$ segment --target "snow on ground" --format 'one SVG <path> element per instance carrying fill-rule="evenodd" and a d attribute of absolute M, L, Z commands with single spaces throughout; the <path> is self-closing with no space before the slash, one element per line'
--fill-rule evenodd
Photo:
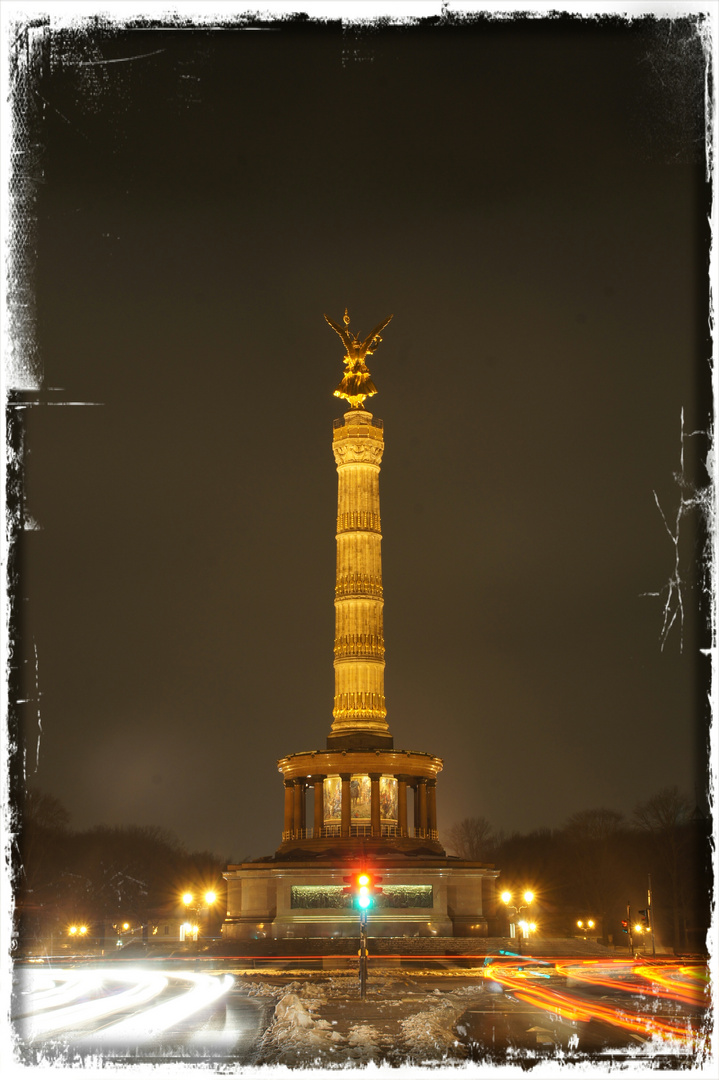
<path fill-rule="evenodd" d="M 301 1065 L 326 1064 L 330 1057 L 340 1062 L 339 1044 L 344 1046 L 346 1041 L 333 1029 L 330 1022 L 313 1017 L 297 993 L 286 993 L 277 1004 L 273 1021 L 263 1038 L 260 1059 L 263 1064 L 296 1066 Z"/>
<path fill-rule="evenodd" d="M 468 996 L 477 997 L 479 990 L 473 987 L 463 987 L 448 993 L 435 989 L 418 1001 L 418 1008 L 414 1015 L 399 1022 L 402 1040 L 411 1051 L 412 1060 L 418 1062 L 451 1059 L 458 1060 L 464 1055 L 456 1033 L 455 1024 L 468 1007 Z"/>
<path fill-rule="evenodd" d="M 421 1063 L 454 1062 L 462 1060 L 463 1052 L 455 1030 L 455 1023 L 469 1005 L 469 999 L 483 993 L 480 987 L 463 987 L 449 992 L 437 990 L 425 992 L 418 988 L 412 995 L 411 1005 L 403 1007 L 403 1001 L 379 995 L 371 989 L 366 1002 L 384 1017 L 372 1024 L 359 1017 L 362 1011 L 355 973 L 354 978 L 341 975 L 302 984 L 296 982 L 279 990 L 272 988 L 280 996 L 272 1023 L 265 1033 L 259 1059 L 261 1064 L 312 1067 L 333 1065 L 337 1067 L 379 1065 L 384 1061 Z M 358 1022 L 350 1025 L 346 1035 L 336 1029 L 337 1020 L 329 1021 L 318 1016 L 323 1009 L 331 1014 L 332 1006 L 338 1006 L 338 1015 L 346 1017 L 345 1025 L 353 1014 L 358 1014 Z M 388 1015 L 393 1006 L 395 1020 Z M 385 974 L 397 977 L 396 971 Z"/>

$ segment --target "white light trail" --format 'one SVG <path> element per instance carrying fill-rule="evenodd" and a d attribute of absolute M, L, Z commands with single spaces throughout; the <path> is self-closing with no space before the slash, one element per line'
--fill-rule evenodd
<path fill-rule="evenodd" d="M 27 1043 L 53 1036 L 65 1035 L 74 1047 L 136 1045 L 156 1039 L 169 1029 L 181 1025 L 193 1016 L 220 1001 L 234 985 L 234 977 L 189 973 L 150 972 L 139 969 L 117 969 L 65 970 L 49 969 L 24 973 L 21 990 L 16 999 L 17 1014 L 14 1018 L 19 1036 Z M 166 1000 L 149 1008 L 142 1008 L 162 995 L 169 995 Z M 221 1036 L 221 1032 L 213 1030 L 212 1037 Z M 118 991 L 118 984 L 128 987 Z"/>
<path fill-rule="evenodd" d="M 160 994 L 167 987 L 167 979 L 164 975 L 135 971 L 94 971 L 84 975 L 85 982 L 82 992 L 95 993 L 103 982 L 134 983 L 129 989 L 119 993 L 53 1010 L 48 1013 L 33 1014 L 21 1020 L 19 1026 L 23 1038 L 29 1042 L 53 1034 L 58 1034 L 129 1008 L 137 1008 Z"/>
<path fill-rule="evenodd" d="M 199 1011 L 208 1007 L 227 994 L 234 983 L 233 977 L 227 974 L 221 978 L 209 975 L 184 973 L 181 979 L 195 984 L 191 990 L 142 1013 L 107 1027 L 93 1036 L 89 1036 L 83 1041 L 109 1043 L 113 1044 L 131 1042 L 135 1044 L 154 1039 L 168 1029 L 185 1021 Z"/>

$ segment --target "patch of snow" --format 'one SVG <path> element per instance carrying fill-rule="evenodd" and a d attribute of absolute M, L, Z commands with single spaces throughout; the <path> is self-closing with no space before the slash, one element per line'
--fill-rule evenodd
<path fill-rule="evenodd" d="M 273 1022 L 265 1034 L 261 1052 L 261 1062 L 265 1064 L 293 1066 L 314 1064 L 333 1056 L 346 1043 L 342 1036 L 332 1030 L 329 1021 L 315 1019 L 297 993 L 286 993 L 277 1003 Z"/>
<path fill-rule="evenodd" d="M 424 1011 L 417 1011 L 414 1016 L 400 1022 L 402 1037 L 414 1062 L 419 1063 L 441 1060 L 447 1062 L 462 1060 L 464 1052 L 455 1032 L 456 1021 L 467 1010 L 467 1002 L 461 999 L 456 1001 L 453 995 L 445 995 L 439 1003 L 434 996 L 428 994 L 426 999 L 427 1007 Z"/>
<path fill-rule="evenodd" d="M 354 1065 L 366 1064 L 379 1061 L 382 1056 L 378 1042 L 380 1036 L 376 1029 L 369 1025 L 363 1024 L 355 1027 L 347 1040 L 350 1047 L 350 1054 Z"/>

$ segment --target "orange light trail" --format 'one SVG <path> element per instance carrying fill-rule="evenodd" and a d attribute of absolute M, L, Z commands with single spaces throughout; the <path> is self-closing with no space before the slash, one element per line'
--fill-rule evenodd
<path fill-rule="evenodd" d="M 650 994 L 654 997 L 676 1001 L 695 1006 L 707 1005 L 707 990 L 706 981 L 702 986 L 701 969 L 672 963 L 652 964 L 639 964 L 629 960 L 588 960 L 564 964 L 557 963 L 555 967 L 558 973 L 585 983 L 635 994 Z M 638 976 L 643 982 L 625 976 Z"/>
<path fill-rule="evenodd" d="M 518 999 L 570 1021 L 586 1022 L 597 1019 L 645 1038 L 657 1037 L 685 1044 L 697 1044 L 704 1041 L 704 1036 L 694 1031 L 689 1021 L 667 1021 L 630 1010 L 618 1010 L 614 1007 L 580 997 L 568 991 L 561 991 L 529 982 L 528 976 L 524 972 L 514 969 L 519 965 L 502 962 L 487 965 L 483 970 L 484 977 L 496 982 L 513 993 Z M 653 988 L 642 983 L 642 992 L 654 995 Z M 628 983 L 622 983 L 622 989 L 628 989 Z M 607 984 L 616 989 L 618 984 Z"/>

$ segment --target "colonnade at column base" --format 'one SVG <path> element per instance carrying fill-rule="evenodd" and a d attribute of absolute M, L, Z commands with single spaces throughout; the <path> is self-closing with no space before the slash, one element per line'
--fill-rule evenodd
<path fill-rule="evenodd" d="M 443 854 L 438 835 L 436 790 L 437 776 L 442 768 L 442 760 L 430 754 L 371 746 L 364 739 L 362 745 L 354 747 L 332 747 L 325 751 L 300 752 L 280 759 L 278 769 L 284 778 L 284 819 L 280 852 L 302 848 L 325 850 L 335 849 L 339 841 L 342 848 L 354 849 L 371 842 L 381 843 L 384 848 L 412 852 L 425 849 L 437 854 Z"/>

